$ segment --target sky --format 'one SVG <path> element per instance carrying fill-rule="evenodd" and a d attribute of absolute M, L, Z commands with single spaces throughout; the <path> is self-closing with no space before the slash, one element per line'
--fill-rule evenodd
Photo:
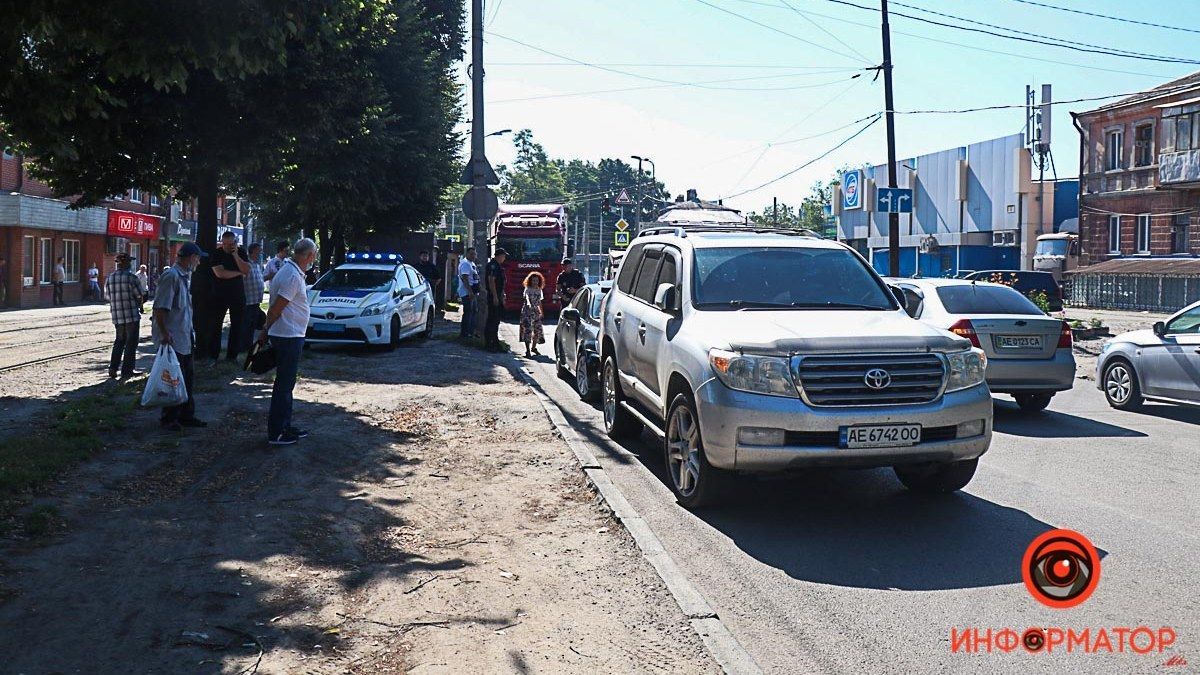
<path fill-rule="evenodd" d="M 586 159 L 648 157 L 673 195 L 695 187 L 701 195 L 747 211 L 764 209 L 776 196 L 782 203 L 798 204 L 815 181 L 831 177 L 839 166 L 886 162 L 885 124 L 881 120 L 847 142 L 883 106 L 883 80 L 867 69 L 882 62 L 878 13 L 826 0 L 487 0 L 485 9 L 486 131 L 530 129 L 551 157 Z M 1185 32 L 1068 13 L 1013 0 L 890 0 L 896 110 L 944 110 L 1024 102 L 1026 85 L 1052 84 L 1055 101 L 1136 92 L 1199 70 L 1200 66 L 1089 53 L 935 26 L 894 15 L 898 12 L 965 26 L 964 21 L 919 11 L 929 10 L 976 21 L 1104 47 L 1200 61 L 1200 0 L 1153 3 L 1112 0 L 1037 0 L 1048 4 L 1193 30 Z M 1023 108 L 952 115 L 896 114 L 897 155 L 899 159 L 1025 131 Z M 1052 153 L 1058 177 L 1078 175 L 1078 137 L 1068 112 L 1087 110 L 1108 101 L 1055 105 L 1052 120 Z M 487 138 L 487 155 L 494 165 L 512 161 L 511 135 Z M 850 0 L 877 9 L 879 0 Z M 756 188 L 793 171 L 787 178 Z M 467 82 L 465 63 L 459 76 Z"/>

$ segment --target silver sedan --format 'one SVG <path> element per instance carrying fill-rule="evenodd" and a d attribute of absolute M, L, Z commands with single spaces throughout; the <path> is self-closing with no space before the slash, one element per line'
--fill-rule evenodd
<path fill-rule="evenodd" d="M 1111 407 L 1124 410 L 1137 409 L 1146 399 L 1179 404 L 1200 405 L 1200 301 L 1185 308 L 1165 321 L 1155 323 L 1153 328 L 1123 333 L 1106 342 L 1097 363 L 1097 386 L 1103 391 Z"/>
<path fill-rule="evenodd" d="M 991 392 L 1011 394 L 1023 410 L 1034 412 L 1045 409 L 1055 394 L 1072 388 L 1076 373 L 1070 328 L 1064 321 L 1049 317 L 1020 292 L 1006 285 L 957 279 L 889 279 L 888 283 L 903 293 L 903 303 L 910 316 L 968 339 L 987 355 L 986 381 Z"/>

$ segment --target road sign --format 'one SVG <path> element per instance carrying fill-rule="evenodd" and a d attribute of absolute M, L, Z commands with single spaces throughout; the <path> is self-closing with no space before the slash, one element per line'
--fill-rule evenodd
<path fill-rule="evenodd" d="M 629 225 L 625 219 L 621 218 L 616 222 L 615 227 L 617 230 L 623 232 L 628 229 Z"/>
<path fill-rule="evenodd" d="M 465 215 L 468 219 L 478 221 L 489 220 L 495 216 L 498 210 L 498 197 L 492 189 L 485 187 L 473 187 L 464 194 L 462 201 L 462 208 Z"/>
<path fill-rule="evenodd" d="M 628 246 L 630 242 L 631 233 L 627 231 L 614 232 L 614 246 L 623 248 Z"/>
<path fill-rule="evenodd" d="M 842 189 L 842 206 L 843 210 L 850 210 L 862 208 L 862 175 L 860 170 L 851 170 L 843 173 L 841 185 Z"/>
<path fill-rule="evenodd" d="M 876 204 L 875 211 L 886 213 L 912 213 L 913 192 L 912 188 L 893 188 L 877 187 L 876 192 Z"/>
<path fill-rule="evenodd" d="M 621 205 L 633 204 L 634 203 L 629 194 L 627 190 L 623 188 L 620 193 L 618 197 L 616 198 L 615 203 Z"/>

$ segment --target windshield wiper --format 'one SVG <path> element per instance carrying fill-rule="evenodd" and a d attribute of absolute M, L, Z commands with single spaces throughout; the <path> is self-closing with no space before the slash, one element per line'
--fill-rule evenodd
<path fill-rule="evenodd" d="M 789 306 L 799 308 L 812 308 L 855 309 L 881 311 L 886 310 L 890 308 L 854 303 L 826 302 L 821 303 L 793 303 Z"/>
<path fill-rule="evenodd" d="M 728 306 L 741 309 L 764 308 L 791 308 L 795 306 L 791 303 L 786 303 L 766 302 L 742 300 L 734 300 L 727 302 Z"/>

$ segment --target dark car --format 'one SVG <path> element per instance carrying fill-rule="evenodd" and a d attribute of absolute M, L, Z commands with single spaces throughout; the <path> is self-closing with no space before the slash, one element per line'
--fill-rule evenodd
<path fill-rule="evenodd" d="M 577 391 L 582 400 L 593 400 L 599 392 L 598 384 L 599 380 L 600 358 L 597 343 L 601 302 L 612 286 L 611 280 L 587 285 L 580 289 L 565 308 L 560 312 L 554 347 L 558 372 L 561 377 L 573 377 Z"/>
<path fill-rule="evenodd" d="M 973 272 L 963 277 L 968 280 L 987 281 L 1009 285 L 1027 297 L 1038 292 L 1045 292 L 1048 301 L 1049 310 L 1053 312 L 1062 311 L 1063 307 L 1063 300 L 1062 289 L 1051 272 L 1015 270 L 985 270 Z"/>

